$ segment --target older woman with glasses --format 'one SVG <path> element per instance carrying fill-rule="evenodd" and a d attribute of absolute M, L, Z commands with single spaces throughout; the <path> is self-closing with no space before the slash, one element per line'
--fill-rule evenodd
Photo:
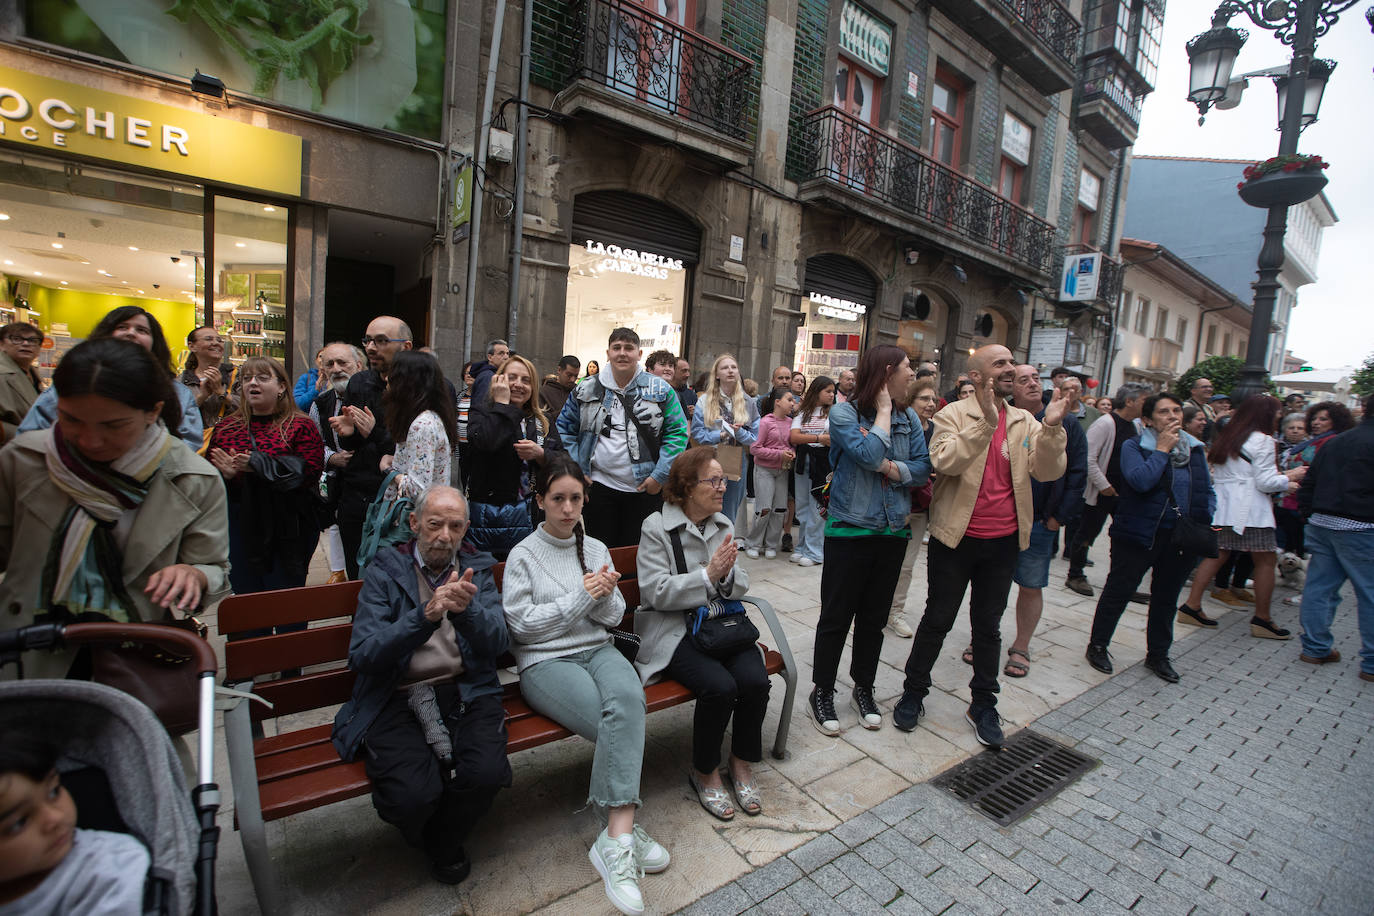
<path fill-rule="evenodd" d="M 687 634 L 685 613 L 718 599 L 738 599 L 748 591 L 748 573 L 735 563 L 738 547 L 730 521 L 722 511 L 727 478 L 711 447 L 697 446 L 676 457 L 664 490 L 665 507 L 643 521 L 637 563 L 642 604 L 635 616 L 635 627 L 643 642 L 635 665 L 645 685 L 665 673 L 696 693 L 690 783 L 704 809 L 720 820 L 732 820 L 737 808 L 752 816 L 762 813 L 762 805 L 751 766 L 762 759 L 762 728 L 771 686 L 758 645 L 753 645 L 723 659 L 704 653 Z M 733 801 L 725 790 L 719 768 L 723 735 L 732 718 L 734 723 L 727 773 L 733 793 Z"/>
<path fill-rule="evenodd" d="M 41 347 L 43 336 L 38 329 L 28 324 L 17 322 L 0 327 L 0 444 L 16 436 L 20 424 L 40 392 L 39 378 L 33 367 Z"/>

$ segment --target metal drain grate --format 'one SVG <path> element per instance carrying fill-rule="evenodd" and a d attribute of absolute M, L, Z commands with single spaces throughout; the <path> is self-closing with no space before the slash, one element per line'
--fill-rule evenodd
<path fill-rule="evenodd" d="M 1097 761 L 1029 729 L 1024 729 L 1010 736 L 1000 751 L 983 752 L 935 778 L 933 784 L 950 792 L 1000 825 L 1007 827 L 1061 791 L 1079 776 L 1097 765 Z"/>

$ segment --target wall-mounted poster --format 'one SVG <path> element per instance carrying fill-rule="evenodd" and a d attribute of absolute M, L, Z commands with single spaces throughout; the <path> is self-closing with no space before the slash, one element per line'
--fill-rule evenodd
<path fill-rule="evenodd" d="M 275 271 L 268 272 L 257 272 L 253 274 L 254 284 L 254 302 L 263 300 L 271 304 L 282 304 L 282 291 L 283 273 Z"/>
<path fill-rule="evenodd" d="M 369 126 L 435 139 L 440 136 L 445 72 L 446 0 L 303 0 L 260 2 L 237 0 L 22 0 L 24 36 L 43 42 L 189 79 L 197 71 L 220 80 L 231 91 Z"/>

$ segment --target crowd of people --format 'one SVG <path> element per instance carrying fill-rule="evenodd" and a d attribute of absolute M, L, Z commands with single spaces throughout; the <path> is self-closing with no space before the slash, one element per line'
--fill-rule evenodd
<path fill-rule="evenodd" d="M 1253 637 L 1290 639 L 1273 599 L 1277 570 L 1306 566 L 1300 659 L 1317 665 L 1340 661 L 1331 630 L 1342 584 L 1354 583 L 1362 643 L 1359 678 L 1374 682 L 1374 397 L 1365 401 L 1361 423 L 1342 404 L 1253 396 L 1233 405 L 1200 378 L 1185 398 L 1130 382 L 1109 397 L 1085 398 L 1083 376 L 1057 368 L 1048 381 L 1001 345 L 981 347 L 942 397 L 936 367 L 887 344 L 872 347 L 833 379 L 778 366 L 761 392 L 724 353 L 692 385 L 691 361 L 661 349 L 645 356 L 633 329 L 613 330 L 602 362 L 565 355 L 548 375 L 499 339 L 452 384 L 403 320 L 379 315 L 358 343 L 330 342 L 294 384 L 278 359 L 225 360 L 223 336 L 212 326 L 192 330 L 180 372 L 154 315 L 122 306 L 62 358 L 46 390 L 33 370 L 39 334 L 26 324 L 0 327 L 0 599 L 10 627 L 46 620 L 158 621 L 192 614 L 223 596 L 302 586 L 322 538 L 333 582 L 362 579 L 348 657 L 358 679 L 332 731 L 341 758 L 364 761 L 378 814 L 426 854 L 436 880 L 459 883 L 472 867 L 463 843 L 511 777 L 497 668 L 511 654 L 527 704 L 595 745 L 587 801 L 604 819 L 588 853 L 612 904 L 627 914 L 645 910 L 641 877 L 668 869 L 670 852 L 647 832 L 640 811 L 647 685 L 668 676 L 696 694 L 687 781 L 702 809 L 721 821 L 761 813 L 768 802 L 755 776 L 771 685 L 745 607 L 751 577 L 739 557 L 822 567 L 807 717 L 824 736 L 841 735 L 839 668 L 849 642 L 848 707 L 864 729 L 916 729 L 945 643 L 967 595 L 971 636 L 960 656 L 971 668 L 966 719 L 982 745 L 1001 747 L 1000 679 L 1028 677 L 1053 559 L 1068 559 L 1066 589 L 1097 600 L 1085 654 L 1093 668 L 1112 673 L 1111 641 L 1130 601 L 1146 603 L 1146 667 L 1167 682 L 1180 681 L 1170 656 L 1175 625 L 1216 627 L 1202 599 L 1250 608 Z M 885 633 L 911 641 L 899 699 L 885 711 L 877 678 Z M 627 611 L 612 550 L 636 545 L 638 648 L 617 631 Z M 28 660 L 27 675 L 85 676 L 78 658 L 44 653 Z M 1089 548 L 1107 526 L 1111 561 L 1099 596 L 1088 579 Z M 927 546 L 927 600 L 914 628 L 906 610 L 920 548 Z M 1003 653 L 1002 623 L 1015 584 L 1015 635 Z M 25 770 L 36 785 L 48 776 L 42 760 Z"/>

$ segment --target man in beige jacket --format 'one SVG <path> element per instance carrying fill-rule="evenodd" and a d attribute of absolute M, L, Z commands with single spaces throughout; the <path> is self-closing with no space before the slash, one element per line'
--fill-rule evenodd
<path fill-rule="evenodd" d="M 16 322 L 0 327 L 0 445 L 13 438 L 39 392 L 38 378 L 33 368 L 44 337 L 39 329 L 28 324 Z"/>
<path fill-rule="evenodd" d="M 971 608 L 973 678 L 970 682 L 972 701 L 966 716 L 981 743 L 995 748 L 1004 743 L 996 703 L 1001 647 L 1000 624 L 1007 602 L 1018 552 L 1028 546 L 1034 514 L 1030 478 L 1050 482 L 1065 474 L 1067 436 L 1061 425 L 1067 404 L 1063 391 L 1057 388 L 1040 422 L 1028 411 L 1006 404 L 1013 390 L 1015 362 L 1007 347 L 991 344 L 971 355 L 967 373 L 976 386 L 974 397 L 952 403 L 935 414 L 930 456 L 936 479 L 931 507 L 927 606 L 905 667 L 904 693 L 894 709 L 894 724 L 902 730 L 913 731 L 923 711 L 922 702 L 931 687 L 931 671 L 966 593 L 972 585 Z"/>

